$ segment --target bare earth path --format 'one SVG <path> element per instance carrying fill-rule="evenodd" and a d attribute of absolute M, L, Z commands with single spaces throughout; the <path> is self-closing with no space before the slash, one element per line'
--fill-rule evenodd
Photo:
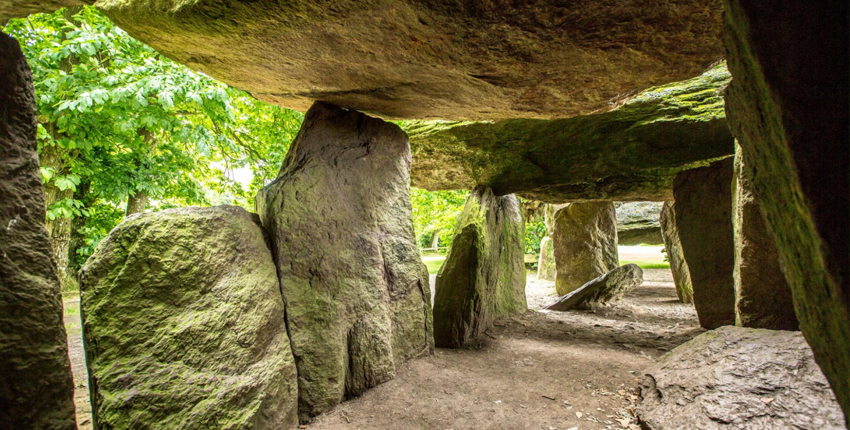
<path fill-rule="evenodd" d="M 521 316 L 498 322 L 487 344 L 477 348 L 456 350 L 438 349 L 434 355 L 414 360 L 401 366 L 395 379 L 343 404 L 304 428 L 353 430 L 358 429 L 550 429 L 565 430 L 638 428 L 630 415 L 640 370 L 667 351 L 701 333 L 692 305 L 678 303 L 669 270 L 645 270 L 645 283 L 615 305 L 590 311 L 551 312 L 530 311 Z M 80 330 L 69 330 L 69 342 L 77 389 L 78 420 L 83 428 L 91 428 Z M 529 308 L 538 310 L 555 300 L 554 284 L 529 275 L 527 290 Z M 66 313 L 79 305 L 79 300 L 66 301 Z M 66 316 L 66 326 L 73 317 L 79 327 L 79 313 Z"/>

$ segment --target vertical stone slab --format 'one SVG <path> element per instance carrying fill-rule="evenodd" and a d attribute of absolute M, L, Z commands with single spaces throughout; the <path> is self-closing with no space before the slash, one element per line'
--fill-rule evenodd
<path fill-rule="evenodd" d="M 31 73 L 17 41 L 0 32 L 0 429 L 75 429 L 74 389 L 63 321 L 63 311 L 56 265 L 51 256 L 49 239 L 45 227 L 45 207 L 36 148 L 36 112 Z"/>
<path fill-rule="evenodd" d="M 433 351 L 433 341 L 428 274 L 415 244 L 409 193 L 409 173 L 411 158 L 407 137 L 397 125 L 318 101 L 306 114 L 304 122 L 285 159 L 277 179 L 259 192 L 256 201 L 257 209 L 269 234 L 287 308 L 287 321 L 299 379 L 299 416 L 305 420 L 394 377 L 397 365 L 409 358 Z"/>
<path fill-rule="evenodd" d="M 759 206 L 752 193 L 752 184 L 745 171 L 745 163 L 739 144 L 736 149 L 733 189 L 733 202 L 735 249 L 734 281 L 736 301 L 736 326 L 782 330 L 799 330 L 799 325 L 794 309 L 791 291 L 779 264 L 779 256 L 772 238 L 767 229 Z"/>
<path fill-rule="evenodd" d="M 675 217 L 684 256 L 688 266 L 693 288 L 693 299 L 700 323 L 704 328 L 712 329 L 725 325 L 735 325 L 735 299 L 733 275 L 734 265 L 734 252 L 732 217 L 732 194 L 733 158 L 728 158 L 713 163 L 709 166 L 683 171 L 676 176 L 674 183 Z"/>
<path fill-rule="evenodd" d="M 753 194 L 759 203 L 779 254 L 784 272 L 791 289 L 801 328 L 845 412 L 845 417 L 850 417 L 850 238 L 850 108 L 850 83 L 847 72 L 850 67 L 850 4 L 845 1 L 790 1 L 779 7 L 765 8 L 763 2 L 752 0 L 724 0 L 723 36 L 729 67 L 733 77 L 725 97 L 728 122 L 741 147 L 747 163 L 745 169 L 751 173 Z"/>
<path fill-rule="evenodd" d="M 556 275 L 556 271 L 554 253 L 554 244 L 549 235 L 542 238 L 540 245 L 540 253 L 538 261 L 538 269 L 537 278 L 543 280 L 548 280 L 550 281 L 555 280 Z"/>
<path fill-rule="evenodd" d="M 679 300 L 683 303 L 693 303 L 693 288 L 689 269 L 682 250 L 682 245 L 679 236 L 679 232 L 675 218 L 675 202 L 665 202 L 662 208 L 659 219 L 661 226 L 661 231 L 676 290 Z"/>
<path fill-rule="evenodd" d="M 582 286 L 587 282 L 600 276 L 619 266 L 617 246 L 617 226 L 614 202 L 590 202 L 588 203 L 571 203 L 558 210 L 555 215 L 555 225 L 553 239 L 557 273 L 556 278 L 556 289 L 559 295 L 564 295 Z"/>
<path fill-rule="evenodd" d="M 525 292 L 526 279 L 524 263 L 524 226 L 518 200 L 514 195 L 498 197 L 487 187 L 478 187 L 471 194 L 457 221 L 450 251 L 437 277 L 434 310 L 434 334 L 436 346 L 456 348 L 481 338 L 486 330 L 492 327 L 494 318 L 525 312 L 527 308 Z"/>

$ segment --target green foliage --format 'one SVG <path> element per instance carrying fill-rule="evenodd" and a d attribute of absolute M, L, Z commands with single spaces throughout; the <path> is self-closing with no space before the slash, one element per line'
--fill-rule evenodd
<path fill-rule="evenodd" d="M 411 201 L 413 212 L 413 220 L 417 243 L 422 248 L 430 247 L 434 232 L 440 232 L 440 247 L 450 247 L 457 218 L 462 211 L 470 192 L 466 190 L 436 191 L 428 191 L 411 186 Z"/>
<path fill-rule="evenodd" d="M 540 254 L 540 245 L 542 238 L 548 234 L 545 224 L 544 218 L 541 215 L 530 220 L 526 220 L 525 231 L 525 253 L 530 254 Z"/>

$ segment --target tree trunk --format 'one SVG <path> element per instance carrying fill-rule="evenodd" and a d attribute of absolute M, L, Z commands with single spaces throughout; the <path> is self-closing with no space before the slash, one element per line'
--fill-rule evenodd
<path fill-rule="evenodd" d="M 140 213 L 144 212 L 148 202 L 148 197 L 146 193 L 138 191 L 134 194 L 129 196 L 127 202 L 126 215 L 130 215 L 136 213 Z"/>
<path fill-rule="evenodd" d="M 67 282 L 68 253 L 71 229 L 71 218 L 61 217 L 56 217 L 53 219 L 47 218 L 45 223 L 51 242 L 51 250 L 57 265 L 60 280 L 64 289 Z M 40 166 L 52 168 L 57 176 L 64 172 L 64 166 L 60 150 L 52 146 L 45 146 L 40 155 Z M 69 189 L 62 191 L 52 183 L 48 183 L 44 185 L 45 201 L 45 207 L 48 211 L 53 204 L 64 199 L 73 197 L 73 190 Z"/>
<path fill-rule="evenodd" d="M 68 267 L 67 271 L 70 279 L 78 280 L 78 270 L 80 266 L 76 262 L 77 249 L 85 243 L 85 237 L 80 231 L 85 225 L 87 221 L 87 215 L 81 214 L 73 219 L 71 223 L 70 239 L 68 251 Z M 96 198 L 91 194 L 91 180 L 85 179 L 78 186 L 76 192 L 74 192 L 74 199 L 82 202 L 85 209 L 91 208 L 95 202 Z"/>

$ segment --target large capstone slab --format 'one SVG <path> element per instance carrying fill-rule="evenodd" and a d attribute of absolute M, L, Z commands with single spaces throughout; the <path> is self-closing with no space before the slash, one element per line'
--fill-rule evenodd
<path fill-rule="evenodd" d="M 722 56 L 719 3 L 707 0 L 648 3 L 642 0 L 626 0 L 614 3 L 598 0 L 580 3 L 545 0 L 513 2 L 385 0 L 365 2 L 357 0 L 285 2 L 267 0 L 238 2 L 166 0 L 99 0 L 96 5 L 122 29 L 171 58 L 257 96 L 260 100 L 304 111 L 314 99 L 389 117 L 451 119 L 560 118 L 610 108 L 609 102 L 643 89 L 696 76 Z"/>
<path fill-rule="evenodd" d="M 682 246 L 675 217 L 675 202 L 664 202 L 659 218 L 661 227 L 661 232 L 664 243 L 667 258 L 669 262 L 673 280 L 679 300 L 683 303 L 693 303 L 693 288 L 689 269 L 682 250 Z"/>
<path fill-rule="evenodd" d="M 684 257 L 687 262 L 693 289 L 693 300 L 701 326 L 709 329 L 735 324 L 734 259 L 734 238 L 732 220 L 732 200 L 733 158 L 727 158 L 701 168 L 685 171 L 677 175 L 674 188 L 675 198 L 675 218 Z"/>
<path fill-rule="evenodd" d="M 634 245 L 643 244 L 658 245 L 663 244 L 663 240 L 661 232 L 660 218 L 663 202 L 619 202 L 615 204 L 616 210 L 618 237 L 618 244 L 623 245 Z"/>
<path fill-rule="evenodd" d="M 676 173 L 734 153 L 734 140 L 726 123 L 722 93 L 731 78 L 724 63 L 720 63 L 699 76 L 685 81 L 648 89 L 609 111 L 556 120 L 517 119 L 489 122 L 411 121 L 404 125 L 410 137 L 414 161 L 412 179 L 415 186 L 431 190 L 472 188 L 478 184 L 487 184 L 499 195 L 515 193 L 525 198 L 553 203 L 589 200 L 672 200 L 672 185 Z"/>
<path fill-rule="evenodd" d="M 497 197 L 488 187 L 478 187 L 471 194 L 457 221 L 451 247 L 446 259 L 437 276 L 434 312 L 434 337 L 437 346 L 456 348 L 481 339 L 492 325 L 495 318 L 524 312 L 527 308 L 525 292 L 526 278 L 524 263 L 524 225 L 517 198 L 512 195 Z"/>
<path fill-rule="evenodd" d="M 271 254 L 256 216 L 238 207 L 220 206 L 208 208 L 183 208 L 130 216 L 107 236 L 83 268 L 81 278 L 84 339 L 92 399 L 92 411 L 96 428 L 109 429 L 152 428 L 284 429 L 297 424 L 297 397 L 296 370 L 284 321 L 284 304 Z"/>
<path fill-rule="evenodd" d="M 74 390 L 67 347 L 59 280 L 45 225 L 45 206 L 38 160 L 36 136 L 36 108 L 31 72 L 16 40 L 0 32 L 0 430 L 34 429 L 67 430 L 76 429 L 73 398 Z"/>
<path fill-rule="evenodd" d="M 845 429 L 843 414 L 802 333 L 726 326 L 703 334 L 676 348 L 647 370 L 641 384 L 641 401 L 637 412 L 643 428 L 651 430 L 710 429 Z"/>
<path fill-rule="evenodd" d="M 317 102 L 306 114 L 302 128 L 287 154 L 277 179 L 260 191 L 256 200 L 257 209 L 270 236 L 283 292 L 287 305 L 287 322 L 298 369 L 300 418 L 306 420 L 395 376 L 397 366 L 409 358 L 428 353 L 433 349 L 430 301 L 429 276 L 415 244 L 409 193 L 409 172 L 411 160 L 407 137 L 398 126 L 357 112 Z"/>
<path fill-rule="evenodd" d="M 613 202 L 589 202 L 587 203 L 572 203 L 564 206 L 556 212 L 553 239 L 556 264 L 556 289 L 559 295 L 564 295 L 582 286 L 587 282 L 604 274 L 619 266 L 615 209 Z"/>

